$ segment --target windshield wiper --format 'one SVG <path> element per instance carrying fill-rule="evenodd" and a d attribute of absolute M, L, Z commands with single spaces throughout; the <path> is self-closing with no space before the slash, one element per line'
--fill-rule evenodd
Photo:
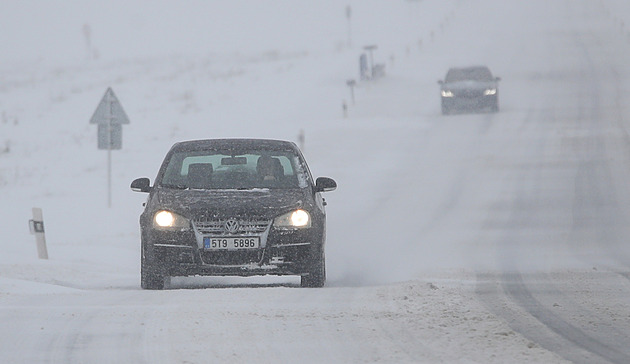
<path fill-rule="evenodd" d="M 188 188 L 188 186 L 182 185 L 178 185 L 164 184 L 159 185 L 162 187 L 174 189 L 179 189 L 183 190 Z"/>

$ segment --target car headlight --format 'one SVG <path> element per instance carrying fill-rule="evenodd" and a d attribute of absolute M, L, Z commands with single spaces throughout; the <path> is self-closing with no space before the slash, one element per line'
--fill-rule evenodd
<path fill-rule="evenodd" d="M 454 95 L 452 91 L 448 90 L 442 90 L 441 92 L 441 96 L 444 97 L 453 97 Z"/>
<path fill-rule="evenodd" d="M 497 93 L 497 89 L 495 88 L 491 88 L 493 89 L 487 89 L 484 91 L 484 95 L 488 96 L 491 95 L 495 95 Z"/>
<path fill-rule="evenodd" d="M 154 216 L 153 220 L 153 224 L 154 228 L 170 230 L 184 230 L 188 229 L 190 225 L 189 220 L 175 213 L 166 210 L 162 210 L 157 212 Z"/>
<path fill-rule="evenodd" d="M 274 227 L 282 229 L 301 228 L 306 228 L 311 227 L 311 219 L 309 214 L 307 211 L 299 209 L 282 215 L 274 219 Z"/>

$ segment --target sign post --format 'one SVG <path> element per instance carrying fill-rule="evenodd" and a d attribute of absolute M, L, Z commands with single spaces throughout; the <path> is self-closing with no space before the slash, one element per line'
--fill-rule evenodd
<path fill-rule="evenodd" d="M 117 150 L 122 149 L 122 124 L 130 124 L 129 120 L 122 106 L 110 86 L 106 91 L 103 97 L 90 120 L 90 124 L 98 124 L 98 149 L 104 150 L 108 151 L 107 159 L 108 189 L 108 207 L 111 207 L 111 151 L 115 149 Z"/>

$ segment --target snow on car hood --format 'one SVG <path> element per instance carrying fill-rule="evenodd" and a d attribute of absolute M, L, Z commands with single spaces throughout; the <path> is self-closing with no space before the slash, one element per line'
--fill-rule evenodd
<path fill-rule="evenodd" d="M 170 209 L 186 216 L 201 214 L 210 214 L 216 217 L 225 217 L 253 215 L 271 219 L 279 213 L 295 208 L 304 207 L 306 189 L 261 189 L 239 190 L 205 190 L 187 189 L 183 190 L 159 188 L 154 197 L 156 208 Z"/>

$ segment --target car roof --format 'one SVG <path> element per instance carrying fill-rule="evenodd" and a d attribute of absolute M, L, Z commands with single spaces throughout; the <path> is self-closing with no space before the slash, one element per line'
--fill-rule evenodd
<path fill-rule="evenodd" d="M 478 66 L 459 67 L 455 67 L 448 69 L 451 70 L 455 70 L 468 71 L 484 69 L 484 70 L 488 70 L 490 69 L 486 66 L 482 66 L 480 65 Z"/>
<path fill-rule="evenodd" d="M 174 151 L 181 151 L 213 149 L 229 150 L 232 149 L 236 150 L 251 149 L 281 150 L 294 151 L 299 150 L 294 142 L 279 140 L 267 139 L 245 138 L 227 138 L 225 139 L 210 139 L 183 141 L 174 144 L 171 150 Z"/>
<path fill-rule="evenodd" d="M 487 66 L 479 66 L 459 67 L 454 67 L 449 69 L 446 75 L 445 80 L 447 82 L 456 82 L 464 80 L 472 80 L 483 81 L 487 82 L 492 80 L 492 73 Z"/>
<path fill-rule="evenodd" d="M 487 71 L 488 73 L 492 73 L 491 72 L 487 66 L 471 66 L 467 67 L 453 67 L 449 69 L 447 73 L 452 72 L 460 72 L 466 74 L 474 73 L 476 71 Z"/>

